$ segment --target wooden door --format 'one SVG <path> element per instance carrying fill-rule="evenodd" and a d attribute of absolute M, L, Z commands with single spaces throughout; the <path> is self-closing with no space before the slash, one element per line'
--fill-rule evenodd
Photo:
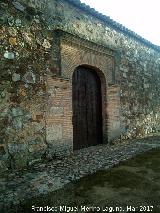
<path fill-rule="evenodd" d="M 96 73 L 92 70 L 88 68 L 80 67 L 78 67 L 73 74 L 72 85 L 72 94 L 73 116 L 73 148 L 74 150 L 79 149 L 90 146 L 95 145 L 102 143 L 102 108 L 101 87 L 101 83 L 99 78 Z"/>

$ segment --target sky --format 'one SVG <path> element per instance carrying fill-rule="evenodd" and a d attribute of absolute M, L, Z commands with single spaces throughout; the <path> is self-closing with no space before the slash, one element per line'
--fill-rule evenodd
<path fill-rule="evenodd" d="M 160 46 L 160 0 L 81 0 L 81 2 L 86 4 L 100 12 L 108 16 L 112 19 L 123 25 L 129 29 L 135 32 L 144 38 L 157 45 Z"/>

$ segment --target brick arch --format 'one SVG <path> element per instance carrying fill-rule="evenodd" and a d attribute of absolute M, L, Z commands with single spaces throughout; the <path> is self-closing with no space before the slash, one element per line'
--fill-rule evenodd
<path fill-rule="evenodd" d="M 98 64 L 89 63 L 91 62 L 89 60 L 88 63 L 76 63 L 70 64 L 70 67 L 67 68 L 69 68 L 67 73 L 66 71 L 66 75 L 68 73 L 69 75 L 65 77 L 69 77 L 67 78 L 72 79 L 72 77 L 73 73 L 76 68 L 81 66 L 82 67 L 90 68 L 90 69 L 94 70 L 97 74 L 98 76 L 105 85 L 107 86 L 109 82 L 108 81 L 106 73 L 106 70 L 102 69 L 102 67 L 98 66 Z"/>
<path fill-rule="evenodd" d="M 96 72 L 100 74 L 100 78 L 102 76 L 102 72 L 105 77 L 106 83 L 107 86 L 109 83 L 113 83 L 114 61 L 114 60 L 113 56 L 105 53 L 106 52 L 101 52 L 98 48 L 95 50 L 91 48 L 92 49 L 89 49 L 82 45 L 79 45 L 69 40 L 62 40 L 61 43 L 61 73 L 65 78 L 72 79 L 72 75 L 77 66 L 88 66 L 93 68 L 97 71 Z"/>
<path fill-rule="evenodd" d="M 104 70 L 103 72 L 101 69 L 94 65 L 95 66 L 88 64 L 81 64 L 74 69 L 74 72 L 76 68 L 79 67 L 83 67 L 88 68 L 94 71 L 100 79 L 102 86 L 103 84 L 103 90 L 104 88 L 106 91 L 106 87 L 108 83 L 107 80 Z M 73 76 L 73 73 L 72 74 Z"/>

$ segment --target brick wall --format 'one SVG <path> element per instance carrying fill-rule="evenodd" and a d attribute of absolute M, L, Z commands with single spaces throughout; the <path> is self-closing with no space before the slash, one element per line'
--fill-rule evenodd
<path fill-rule="evenodd" d="M 55 78 L 49 77 L 48 76 L 47 85 L 47 92 L 48 96 L 47 100 L 46 119 L 46 141 L 49 147 L 48 154 L 53 155 L 61 155 L 69 153 L 72 149 L 72 134 L 73 136 L 72 129 L 72 109 L 71 105 L 72 101 L 72 97 L 70 81 L 66 79 L 59 78 L 53 77 Z"/>
<path fill-rule="evenodd" d="M 107 110 L 108 120 L 107 124 L 108 134 L 109 141 L 110 141 L 120 136 L 121 132 L 120 117 L 120 90 L 119 86 L 115 85 L 111 86 L 109 86 L 107 92 Z"/>

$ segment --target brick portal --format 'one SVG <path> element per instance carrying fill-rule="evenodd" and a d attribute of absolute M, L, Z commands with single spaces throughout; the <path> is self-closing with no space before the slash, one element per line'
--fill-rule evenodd
<path fill-rule="evenodd" d="M 46 125 L 47 127 L 46 137 L 47 141 L 51 147 L 51 152 L 56 154 L 64 152 L 73 150 L 73 144 L 72 105 L 72 79 L 73 73 L 78 66 L 81 65 L 92 68 L 96 72 L 100 79 L 101 83 L 102 105 L 103 134 L 103 142 L 106 143 L 111 141 L 116 137 L 120 135 L 120 103 L 119 86 L 115 84 L 116 81 L 114 71 L 114 61 L 113 50 L 105 48 L 101 46 L 70 35 L 66 33 L 62 32 L 59 34 L 61 49 L 60 56 L 61 78 L 54 78 L 52 77 L 48 78 L 48 90 L 51 95 L 49 95 L 48 101 Z"/>

